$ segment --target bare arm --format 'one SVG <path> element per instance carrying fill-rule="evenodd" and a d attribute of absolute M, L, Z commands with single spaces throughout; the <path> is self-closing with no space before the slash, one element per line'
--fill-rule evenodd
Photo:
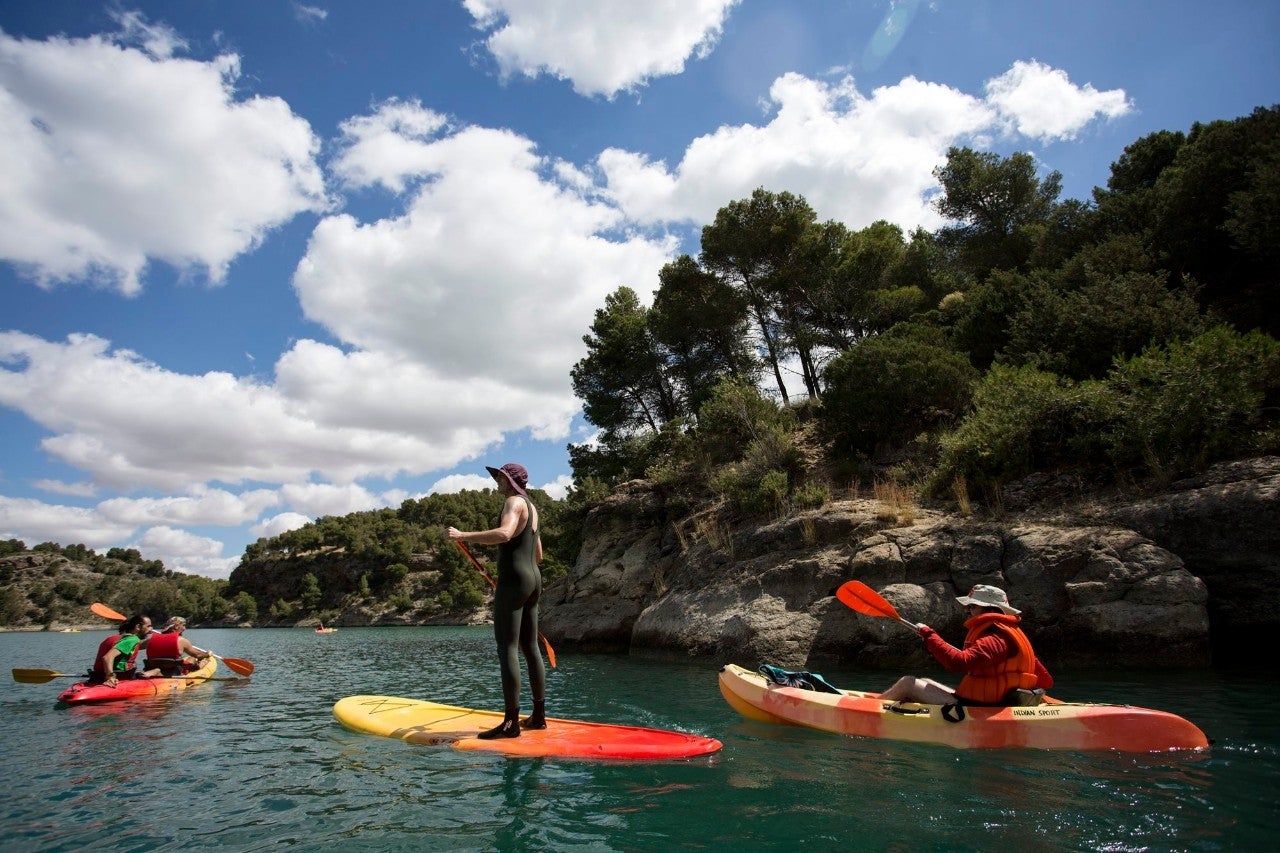
<path fill-rule="evenodd" d="M 524 501 L 517 497 L 513 496 L 506 499 L 497 527 L 485 531 L 465 532 L 453 527 L 446 529 L 449 540 L 489 545 L 502 544 L 511 540 L 523 530 L 527 522 L 528 511 Z"/>

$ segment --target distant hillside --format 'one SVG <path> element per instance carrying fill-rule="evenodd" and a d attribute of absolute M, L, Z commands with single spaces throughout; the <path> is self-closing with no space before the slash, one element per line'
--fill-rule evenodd
<path fill-rule="evenodd" d="M 136 549 L 112 548 L 103 556 L 81 545 L 62 546 L 48 542 L 28 548 L 24 542 L 12 539 L 0 543 L 0 628 L 14 630 L 58 630 L 65 627 L 99 627 L 104 621 L 90 612 L 89 605 L 99 601 L 124 614 L 145 612 L 157 621 L 172 615 L 183 615 L 196 624 L 226 618 L 231 607 L 222 596 L 228 583 L 167 570 L 160 560 L 144 560 Z"/>

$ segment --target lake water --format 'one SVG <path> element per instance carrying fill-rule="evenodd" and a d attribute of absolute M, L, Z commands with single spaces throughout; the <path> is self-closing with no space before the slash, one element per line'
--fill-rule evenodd
<path fill-rule="evenodd" d="M 628 763 L 502 758 L 351 733 L 332 720 L 332 704 L 345 695 L 368 693 L 409 696 L 471 707 L 502 707 L 492 635 L 489 628 L 344 628 L 327 636 L 304 629 L 190 630 L 195 644 L 257 664 L 252 680 L 210 683 L 175 696 L 113 706 L 55 708 L 54 698 L 73 678 L 33 686 L 6 679 L 0 690 L 5 777 L 0 846 L 5 852 L 98 848 L 126 851 L 306 849 L 310 851 L 527 850 L 906 850 L 910 849 L 1221 850 L 1270 847 L 1280 820 L 1280 677 L 1209 672 L 1057 671 L 1059 698 L 1136 704 L 1173 711 L 1195 721 L 1215 743 L 1207 754 L 1134 755 L 1017 750 L 979 751 L 862 740 L 746 721 L 729 709 L 716 688 L 718 661 L 667 662 L 557 650 L 560 668 L 549 672 L 549 715 L 675 729 L 720 738 L 725 746 L 717 755 L 682 762 Z M 0 633 L 0 656 L 12 666 L 82 672 L 104 633 Z M 895 672 L 821 669 L 829 681 L 851 688 L 882 689 Z"/>

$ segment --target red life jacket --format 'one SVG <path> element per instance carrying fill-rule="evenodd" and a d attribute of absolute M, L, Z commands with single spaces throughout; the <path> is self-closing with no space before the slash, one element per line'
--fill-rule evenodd
<path fill-rule="evenodd" d="M 162 666 L 172 666 L 181 662 L 182 654 L 179 648 L 180 635 L 175 632 L 172 633 L 153 633 L 147 641 L 147 669 Z"/>
<path fill-rule="evenodd" d="M 969 631 L 964 642 L 966 649 L 984 635 L 996 631 L 1004 635 L 1013 646 L 1013 653 L 1001 661 L 995 661 L 971 671 L 963 678 L 955 691 L 961 699 L 979 703 L 992 704 L 1004 702 L 1010 691 L 1017 688 L 1032 689 L 1037 683 L 1035 655 L 1028 638 L 1018 626 L 1020 617 L 999 613 L 984 613 L 965 621 Z"/>
<path fill-rule="evenodd" d="M 104 639 L 100 644 L 98 648 L 90 671 L 94 674 L 105 678 L 107 672 L 103 669 L 102 660 L 103 656 L 125 635 L 122 634 L 113 634 Z"/>

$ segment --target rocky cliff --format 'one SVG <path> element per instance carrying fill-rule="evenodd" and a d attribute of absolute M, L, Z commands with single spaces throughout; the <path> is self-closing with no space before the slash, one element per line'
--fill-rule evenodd
<path fill-rule="evenodd" d="M 1203 476 L 1174 484 L 1157 495 L 1080 499 L 1037 496 L 1036 484 L 1019 484 L 1000 517 L 989 519 L 945 514 L 925 508 L 892 509 L 870 499 L 845 500 L 763 525 L 758 521 L 728 524 L 713 511 L 673 524 L 656 494 L 644 482 L 627 483 L 589 516 L 583 547 L 573 571 L 545 591 L 542 631 L 553 641 L 586 648 L 676 653 L 797 668 L 828 662 L 912 668 L 930 661 L 917 637 L 897 622 L 854 613 L 832 596 L 835 586 L 859 578 L 881 592 L 907 619 L 932 625 L 955 642 L 963 636 L 962 615 L 953 598 L 977 583 L 992 583 L 1007 590 L 1040 654 L 1057 665 L 1206 665 L 1248 649 L 1280 621 L 1280 457 L 1217 465 Z"/>

